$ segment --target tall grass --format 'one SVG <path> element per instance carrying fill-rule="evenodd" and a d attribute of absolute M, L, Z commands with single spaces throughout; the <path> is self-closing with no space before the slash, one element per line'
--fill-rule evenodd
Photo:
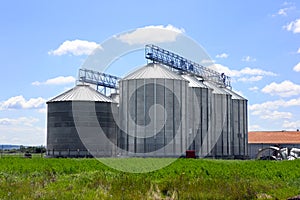
<path fill-rule="evenodd" d="M 36 158 L 30 159 L 5 157 L 0 160 L 0 199 L 254 199 L 258 197 L 270 197 L 274 199 L 284 199 L 300 194 L 300 160 L 276 162 L 274 161 L 248 161 L 226 160 L 186 159 L 179 159 L 167 167 L 153 172 L 141 174 L 134 174 L 117 171 L 108 167 L 94 159 L 50 159 Z M 138 159 L 133 159 L 138 166 Z"/>

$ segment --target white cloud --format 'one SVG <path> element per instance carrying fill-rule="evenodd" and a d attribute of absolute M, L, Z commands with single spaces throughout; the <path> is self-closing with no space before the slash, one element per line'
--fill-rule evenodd
<path fill-rule="evenodd" d="M 185 32 L 184 29 L 175 27 L 174 26 L 169 24 L 170 25 L 165 26 L 161 25 L 155 26 L 148 26 L 141 28 L 139 28 L 132 32 L 128 33 L 122 34 L 116 38 L 121 41 L 130 45 L 141 44 L 154 43 L 171 42 L 176 41 L 177 36 Z"/>
<path fill-rule="evenodd" d="M 242 58 L 242 61 L 247 62 L 255 62 L 256 60 L 256 59 L 249 56 L 246 56 Z"/>
<path fill-rule="evenodd" d="M 251 105 L 248 107 L 251 112 L 251 115 L 259 116 L 259 118 L 264 119 L 271 120 L 288 119 L 292 119 L 293 115 L 293 114 L 289 112 L 285 112 L 277 111 L 277 109 L 282 108 L 290 107 L 295 106 L 300 106 L 300 98 L 296 99 L 292 99 L 287 101 L 280 99 L 282 100 L 270 101 L 264 102 L 260 104 L 255 104 Z"/>
<path fill-rule="evenodd" d="M 263 76 L 253 76 L 249 77 L 244 77 L 237 79 L 237 81 L 246 82 L 254 82 L 262 80 Z"/>
<path fill-rule="evenodd" d="M 256 110 L 252 112 L 251 111 L 251 115 L 260 115 L 266 110 Z"/>
<path fill-rule="evenodd" d="M 290 81 L 286 80 L 282 82 L 278 84 L 278 83 L 273 82 L 270 84 L 264 87 L 261 91 L 264 93 L 266 93 L 272 95 L 272 96 L 277 95 L 283 97 L 288 97 L 300 94 L 300 85 L 298 85 Z"/>
<path fill-rule="evenodd" d="M 31 84 L 37 86 L 42 85 L 61 85 L 66 84 L 75 83 L 76 79 L 74 77 L 70 76 L 65 76 L 67 77 L 61 76 L 57 77 L 54 78 L 50 79 L 49 79 L 43 82 L 36 81 Z"/>
<path fill-rule="evenodd" d="M 34 126 L 35 123 L 39 121 L 39 119 L 31 117 L 20 117 L 15 119 L 13 118 L 0 118 L 0 125 L 5 126 L 11 126 L 20 125 L 27 126 L 31 127 Z"/>
<path fill-rule="evenodd" d="M 227 58 L 229 55 L 225 53 L 220 54 L 216 55 L 216 58 Z"/>
<path fill-rule="evenodd" d="M 282 127 L 283 125 L 283 129 L 284 128 L 291 130 L 293 130 L 300 129 L 300 120 L 296 121 L 289 121 L 285 120 L 283 123 Z"/>
<path fill-rule="evenodd" d="M 285 103 L 286 102 L 282 100 L 278 100 L 276 101 L 269 101 L 259 104 L 257 104 L 249 105 L 249 109 L 250 111 L 254 111 L 255 112 L 254 115 L 259 114 L 265 110 L 270 109 L 268 110 L 272 110 L 276 109 Z"/>
<path fill-rule="evenodd" d="M 256 68 L 252 68 L 246 67 L 240 70 L 232 70 L 227 67 L 220 64 L 214 64 L 210 66 L 208 66 L 208 67 L 216 71 L 225 73 L 226 75 L 234 77 L 240 77 L 245 75 L 260 76 L 276 76 L 276 74 L 272 72 L 263 70 L 261 69 Z"/>
<path fill-rule="evenodd" d="M 1 102 L 0 103 L 0 110 L 13 109 L 39 109 L 44 107 L 45 105 L 46 100 L 40 97 L 36 98 L 31 98 L 28 100 L 27 100 L 21 95 L 19 96 L 12 97 L 5 101 Z"/>
<path fill-rule="evenodd" d="M 283 112 L 275 111 L 269 112 L 271 111 L 265 111 L 265 112 L 260 114 L 260 118 L 263 119 L 277 120 L 280 119 L 291 119 L 292 117 L 292 113 L 288 112 Z"/>
<path fill-rule="evenodd" d="M 252 91 L 256 91 L 260 89 L 256 86 L 252 87 L 250 87 L 249 90 Z"/>
<path fill-rule="evenodd" d="M 291 6 L 289 7 L 285 7 L 278 10 L 277 13 L 272 15 L 272 17 L 279 16 L 287 16 L 287 13 L 288 11 L 296 8 L 295 6 Z M 288 4 L 283 4 L 283 6 L 293 5 L 292 4 L 292 3 Z"/>
<path fill-rule="evenodd" d="M 224 73 L 228 76 L 232 77 L 233 78 L 238 78 L 236 79 L 237 81 L 246 82 L 253 82 L 261 80 L 264 76 L 276 76 L 276 74 L 272 72 L 256 68 L 252 68 L 246 67 L 240 70 L 232 70 L 225 66 L 220 64 L 214 64 L 207 67 L 220 73 Z M 234 81 L 236 81 L 235 80 L 231 80 Z"/>
<path fill-rule="evenodd" d="M 286 101 L 284 106 L 286 107 L 293 106 L 300 106 L 300 98 L 296 99 L 292 99 L 288 101 Z"/>
<path fill-rule="evenodd" d="M 282 4 L 284 6 L 291 5 L 294 3 L 286 1 Z"/>
<path fill-rule="evenodd" d="M 239 72 L 236 70 L 232 70 L 230 69 L 226 66 L 219 64 L 215 63 L 217 64 L 213 64 L 207 67 L 209 68 L 216 71 L 220 73 L 224 73 L 229 76 L 233 76 L 232 77 L 236 75 Z"/>
<path fill-rule="evenodd" d="M 287 16 L 287 12 L 288 8 L 284 8 L 280 9 L 277 13 L 279 15 Z"/>
<path fill-rule="evenodd" d="M 297 72 L 300 72 L 300 61 L 298 64 L 294 66 L 293 70 Z"/>
<path fill-rule="evenodd" d="M 253 68 L 246 67 L 244 68 L 243 69 L 239 71 L 239 76 L 246 75 L 255 75 L 270 76 L 278 76 L 274 73 L 269 71 L 261 70 L 263 69 Z"/>
<path fill-rule="evenodd" d="M 256 112 L 258 111 L 260 113 L 265 111 L 266 110 L 275 110 L 282 107 L 300 106 L 300 98 L 296 99 L 292 99 L 287 101 L 281 99 L 281 100 L 272 101 L 268 101 L 260 104 L 254 104 L 249 106 L 249 110 Z"/>
<path fill-rule="evenodd" d="M 72 54 L 76 56 L 85 55 L 89 55 L 97 48 L 102 49 L 102 47 L 98 44 L 94 42 L 91 42 L 83 40 L 77 40 L 79 39 L 71 41 L 69 40 L 68 40 L 62 43 L 58 48 L 54 50 L 50 50 L 48 53 L 49 55 L 53 55 L 60 56 L 66 54 Z"/>
<path fill-rule="evenodd" d="M 24 117 L 14 119 L 12 118 L 4 118 L 0 119 L 0 130 L 1 134 L 0 137 L 1 143 L 22 145 L 45 145 L 45 139 L 46 133 L 45 128 L 39 127 L 38 127 L 36 121 L 37 123 L 38 119 L 29 117 L 30 118 Z"/>
<path fill-rule="evenodd" d="M 206 64 L 210 65 L 216 62 L 214 61 L 216 60 L 207 59 L 203 59 L 203 61 L 202 59 L 200 63 L 204 65 L 208 65 Z"/>
<path fill-rule="evenodd" d="M 294 33 L 300 33 L 300 19 L 296 19 L 296 20 L 291 22 L 285 26 L 282 27 L 288 31 L 292 31 Z"/>
<path fill-rule="evenodd" d="M 257 131 L 262 130 L 261 126 L 259 125 L 250 125 L 249 127 L 249 131 Z"/>
<path fill-rule="evenodd" d="M 46 114 L 47 112 L 46 106 L 45 108 L 38 109 L 38 112 L 41 113 Z"/>
<path fill-rule="evenodd" d="M 249 110 L 252 110 L 251 115 L 255 115 L 262 119 L 274 120 L 283 119 L 290 119 L 293 117 L 292 113 L 288 112 L 282 112 L 275 110 L 285 101 L 276 101 L 274 102 L 267 102 L 260 104 L 256 104 L 249 106 Z"/>
<path fill-rule="evenodd" d="M 300 53 L 300 47 L 297 52 L 299 55 Z"/>
<path fill-rule="evenodd" d="M 292 119 L 293 115 L 293 114 L 289 112 L 285 112 L 277 111 L 277 109 L 286 107 L 299 106 L 300 106 L 300 98 L 296 99 L 293 99 L 286 101 L 283 100 L 269 101 L 259 104 L 255 104 L 251 105 L 248 107 L 251 112 L 251 115 L 258 116 L 262 119 L 271 120 L 288 119 Z"/>

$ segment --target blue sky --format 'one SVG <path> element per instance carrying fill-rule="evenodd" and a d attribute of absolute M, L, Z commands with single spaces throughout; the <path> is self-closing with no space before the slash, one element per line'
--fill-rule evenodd
<path fill-rule="evenodd" d="M 0 8 L 0 56 L 1 60 L 0 109 L 0 143 L 35 145 L 45 144 L 46 130 L 46 101 L 73 86 L 79 69 L 83 64 L 91 51 L 113 36 L 129 30 L 142 30 L 151 27 L 158 27 L 163 30 L 174 30 L 189 37 L 202 46 L 213 61 L 209 67 L 232 76 L 233 90 L 240 92 L 249 100 L 249 131 L 262 130 L 300 130 L 300 3 L 296 1 L 262 1 L 254 0 L 240 1 L 236 0 L 222 1 L 129 1 L 29 1 L 2 1 Z M 146 62 L 141 52 L 134 52 L 115 62 L 109 72 L 118 75 Z M 188 55 L 183 55 L 197 61 L 198 57 Z"/>

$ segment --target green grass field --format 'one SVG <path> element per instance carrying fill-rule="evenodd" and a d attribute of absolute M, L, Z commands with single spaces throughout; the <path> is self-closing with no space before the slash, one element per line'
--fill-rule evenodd
<path fill-rule="evenodd" d="M 277 161 L 252 161 L 191 159 L 179 159 L 167 167 L 150 173 L 127 173 L 118 171 L 110 168 L 95 159 L 49 159 L 35 157 L 31 159 L 18 158 L 14 157 L 5 157 L 0 159 L 0 199 L 103 199 L 252 199 L 261 198 L 284 199 L 300 194 L 300 160 L 275 162 Z M 143 162 L 145 159 L 129 159 L 126 161 L 135 163 L 135 166 L 139 166 L 139 162 Z M 156 158 L 151 160 L 155 162 Z"/>

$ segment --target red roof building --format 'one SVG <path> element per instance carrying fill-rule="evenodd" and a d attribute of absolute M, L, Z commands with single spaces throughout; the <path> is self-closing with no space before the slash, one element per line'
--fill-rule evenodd
<path fill-rule="evenodd" d="M 255 132 L 249 132 L 248 135 L 248 144 L 256 143 L 257 144 L 300 144 L 300 131 L 259 131 Z"/>
<path fill-rule="evenodd" d="M 255 158 L 259 150 L 265 148 L 272 146 L 279 145 L 280 147 L 284 147 L 293 148 L 293 147 L 300 148 L 300 131 L 257 131 L 253 132 L 248 132 L 248 147 L 249 157 L 251 158 Z"/>

